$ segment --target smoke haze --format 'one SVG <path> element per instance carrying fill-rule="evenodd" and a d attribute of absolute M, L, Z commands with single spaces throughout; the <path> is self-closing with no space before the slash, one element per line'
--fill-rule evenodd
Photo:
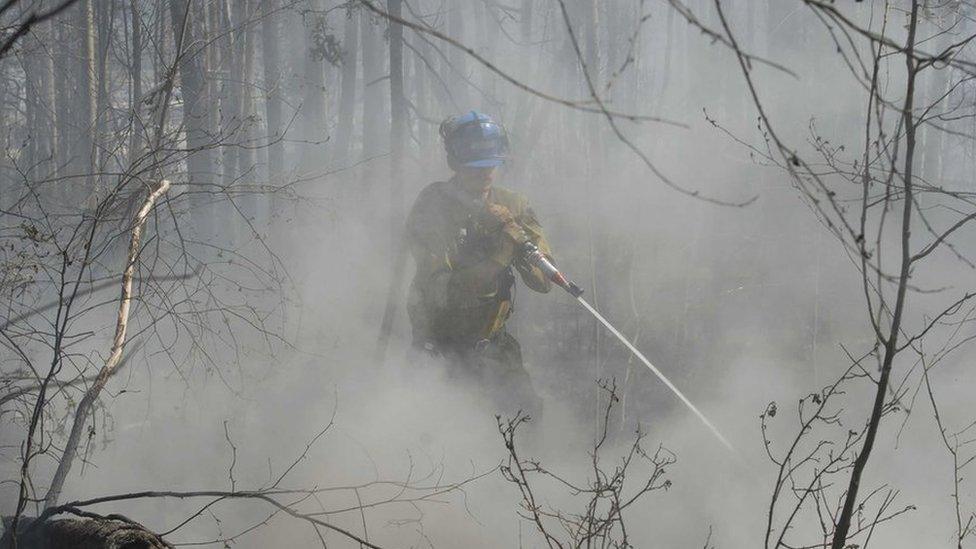
<path fill-rule="evenodd" d="M 601 91 L 609 108 L 681 123 L 615 121 L 624 136 L 690 197 L 667 186 L 612 130 L 604 117 L 530 96 L 444 42 L 405 29 L 405 87 L 411 105 L 401 168 L 391 171 L 387 22 L 361 7 L 349 12 L 331 1 L 286 3 L 279 14 L 285 113 L 286 192 L 256 195 L 252 229 L 226 204 L 213 206 L 214 235 L 234 256 L 203 281 L 230 303 L 268 311 L 262 331 L 239 317 L 212 326 L 215 335 L 192 344 L 182 337 L 146 341 L 107 386 L 61 501 L 139 490 L 250 490 L 269 486 L 297 460 L 280 486 L 292 488 L 363 486 L 294 499 L 311 513 L 407 495 L 394 484 L 367 485 L 376 480 L 445 486 L 477 476 L 460 491 L 321 517 L 385 547 L 544 547 L 532 523 L 519 517 L 520 492 L 493 469 L 508 456 L 494 416 L 512 417 L 517 410 L 497 410 L 484 388 L 454 381 L 443 366 L 412 354 L 405 302 L 413 261 L 395 284 L 398 309 L 384 363 L 375 361 L 376 344 L 402 234 L 399 223 L 421 187 L 450 177 L 436 129 L 443 117 L 472 109 L 485 111 L 508 126 L 513 156 L 496 183 L 526 194 L 549 238 L 559 267 L 586 290 L 585 297 L 638 346 L 716 425 L 739 451 L 731 456 L 658 380 L 564 293 L 535 294 L 519 282 L 509 329 L 520 340 L 533 385 L 545 399 L 545 414 L 519 431 L 520 453 L 581 484 L 592 475 L 590 456 L 608 402 L 595 381 L 614 378 L 619 391 L 602 460 L 611 469 L 642 427 L 649 452 L 661 445 L 677 456 L 665 475 L 671 486 L 649 494 L 625 513 L 632 546 L 636 547 L 761 547 L 776 467 L 766 456 L 759 417 L 774 400 L 780 413 L 768 419 L 771 450 L 780 455 L 798 430 L 797 401 L 831 383 L 875 344 L 857 263 L 801 196 L 787 172 L 761 155 L 769 148 L 734 53 L 692 27 L 666 3 L 620 0 L 569 3 L 584 46 L 593 32 Z M 775 130 L 803 156 L 817 157 L 818 134 L 852 160 L 862 151 L 866 95 L 812 9 L 778 2 L 728 2 L 725 8 L 743 49 L 787 67 L 796 75 L 753 62 L 751 73 Z M 899 492 L 893 507 L 915 509 L 877 527 L 872 544 L 890 549 L 955 546 L 952 461 L 942 445 L 924 386 L 885 419 L 861 489 L 887 485 Z M 406 17 L 427 22 L 463 42 L 526 86 L 593 107 L 556 2 L 537 3 L 526 35 L 514 6 L 467 0 L 460 2 L 411 2 Z M 320 546 L 315 529 L 257 501 L 225 500 L 210 507 L 166 539 L 177 544 L 229 538 L 263 521 L 267 524 L 233 540 L 235 548 Z M 343 65 L 322 61 L 323 113 L 303 105 L 306 35 L 313 19 L 324 24 L 320 32 L 359 54 L 352 131 L 341 137 Z M 945 419 L 958 429 L 973 420 L 971 352 L 962 346 L 930 374 Z M 175 527 L 211 500 L 170 498 L 93 506 L 100 513 L 120 512 L 159 533 Z M 922 288 L 970 289 L 973 270 L 949 252 L 935 254 L 911 281 Z M 974 145 L 946 140 L 938 151 L 944 179 L 972 185 Z M 874 386 L 862 378 L 842 394 L 843 429 L 861 429 L 870 412 Z M 110 344 L 116 311 L 109 305 L 81 319 L 95 335 L 78 343 L 78 354 L 105 355 Z M 25 419 L 3 417 L 3 478 L 18 480 Z M 554 481 L 539 481 L 542 504 L 571 513 L 582 512 L 583 499 Z M 945 294 L 912 292 L 909 331 L 945 308 Z M 267 184 L 266 153 L 256 153 L 254 169 L 233 175 L 250 186 Z M 712 2 L 688 2 L 706 25 L 719 25 Z M 796 526 L 795 539 L 819 540 L 820 525 L 811 519 Z M 859 20 L 878 20 L 881 1 L 850 8 Z M 135 305 L 135 334 L 152 325 L 150 305 Z M 1 512 L 13 515 L 18 486 L 3 484 Z M 33 465 L 37 483 L 45 485 L 55 465 L 49 459 Z M 972 232 L 959 232 L 957 253 L 976 252 Z M 898 380 L 916 366 L 907 354 L 894 364 Z M 329 547 L 357 545 L 323 529 Z M 892 65 L 886 84 L 894 90 L 905 75 Z M 174 238 L 174 227 L 158 221 L 158 239 Z M 959 497 L 971 508 L 973 488 L 963 483 Z M 392 179 L 403 187 L 403 203 L 391 196 Z M 701 196 L 747 205 L 721 207 Z M 280 285 L 266 285 L 265 265 Z M 148 22 L 155 8 L 140 2 Z M 117 298 L 114 286 L 97 297 Z M 633 35 L 634 60 L 626 60 Z M 627 476 L 640 484 L 640 469 Z"/>

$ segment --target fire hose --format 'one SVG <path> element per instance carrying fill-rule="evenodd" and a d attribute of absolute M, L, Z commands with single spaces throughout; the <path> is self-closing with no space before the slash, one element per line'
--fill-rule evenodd
<path fill-rule="evenodd" d="M 583 290 L 565 276 L 561 272 L 547 256 L 541 252 L 535 244 L 527 240 L 522 245 L 522 256 L 526 262 L 540 269 L 548 279 L 568 292 L 632 353 L 636 357 L 674 394 L 681 400 L 728 450 L 735 454 L 735 450 L 728 440 L 724 437 L 712 423 L 690 400 L 621 333 L 591 305 L 582 298 Z"/>

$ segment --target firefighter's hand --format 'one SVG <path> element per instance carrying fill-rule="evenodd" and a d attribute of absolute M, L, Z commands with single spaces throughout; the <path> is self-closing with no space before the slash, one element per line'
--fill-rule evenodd
<path fill-rule="evenodd" d="M 506 224 L 515 221 L 515 217 L 507 207 L 503 205 L 491 203 L 487 205 L 487 211 L 502 224 Z"/>
<path fill-rule="evenodd" d="M 519 225 L 514 216 L 508 208 L 502 205 L 496 204 L 489 204 L 487 208 L 488 213 L 501 224 L 501 230 L 516 243 L 519 244 L 526 242 L 528 238 L 523 228 Z"/>

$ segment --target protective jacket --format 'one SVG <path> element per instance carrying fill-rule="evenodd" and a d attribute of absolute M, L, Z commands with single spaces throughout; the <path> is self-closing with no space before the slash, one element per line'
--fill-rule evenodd
<path fill-rule="evenodd" d="M 548 292 L 552 285 L 540 270 L 522 261 L 517 243 L 503 231 L 504 224 L 488 213 L 486 204 L 497 204 L 508 208 L 529 239 L 545 254 L 550 254 L 549 245 L 537 220 L 525 197 L 517 192 L 493 186 L 485 199 L 472 197 L 452 181 L 432 183 L 421 191 L 408 217 L 406 228 L 409 246 L 416 263 L 416 274 L 410 289 L 408 308 L 415 344 L 431 344 L 437 347 L 465 347 L 496 338 L 503 331 L 505 322 L 511 313 L 512 289 L 515 279 L 512 269 L 517 270 L 528 287 L 539 292 Z"/>

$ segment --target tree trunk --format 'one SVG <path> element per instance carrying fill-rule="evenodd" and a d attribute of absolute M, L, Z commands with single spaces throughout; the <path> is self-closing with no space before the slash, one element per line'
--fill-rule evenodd
<path fill-rule="evenodd" d="M 93 0 L 84 0 L 78 4 L 77 14 L 77 25 L 81 32 L 82 62 L 77 65 L 77 90 L 79 95 L 76 101 L 78 111 L 75 121 L 76 146 L 72 155 L 73 175 L 87 175 L 81 180 L 88 182 L 74 195 L 76 199 L 88 201 L 91 205 L 94 198 L 91 194 L 94 190 L 89 176 L 94 173 L 95 143 L 93 133 L 96 129 L 96 77 L 94 11 Z"/>
<path fill-rule="evenodd" d="M 387 118 L 383 89 L 385 85 L 384 78 L 386 74 L 384 61 L 381 49 L 382 37 L 380 32 L 372 22 L 370 16 L 364 13 L 361 17 L 361 31 L 363 82 L 363 157 L 370 158 L 380 154 L 386 149 L 383 136 Z"/>
<path fill-rule="evenodd" d="M 183 41 L 184 28 L 187 35 L 184 41 L 187 52 L 179 59 L 179 73 L 183 102 L 183 121 L 186 137 L 186 146 L 189 151 L 187 158 L 187 171 L 188 183 L 193 191 L 200 192 L 212 191 L 210 184 L 213 180 L 214 169 L 210 152 L 206 147 L 210 142 L 206 125 L 208 108 L 205 99 L 205 77 L 199 53 L 199 44 L 194 43 L 195 29 L 191 15 L 187 9 L 187 0 L 170 0 L 171 17 L 176 43 Z M 196 219 L 195 225 L 201 235 L 211 236 L 214 223 L 208 203 L 213 199 L 198 196 L 190 204 Z"/>
<path fill-rule="evenodd" d="M 240 136 L 242 143 L 238 148 L 238 170 L 241 175 L 249 184 L 250 188 L 243 198 L 242 211 L 252 222 L 257 219 L 259 198 L 256 194 L 254 183 L 256 179 L 254 145 L 256 141 L 255 120 L 255 112 L 253 86 L 256 78 L 254 57 L 255 52 L 256 28 L 252 22 L 255 12 L 256 0 L 238 0 L 242 7 L 243 17 L 238 21 L 237 25 L 244 25 L 240 32 L 243 39 L 242 52 L 242 78 L 240 85 L 242 92 L 242 101 L 240 117 L 242 125 Z"/>
<path fill-rule="evenodd" d="M 309 11 L 305 19 L 304 86 L 301 118 L 303 130 L 302 165 L 303 171 L 307 172 L 320 166 L 322 154 L 326 150 L 325 145 L 328 133 L 326 129 L 326 103 L 324 73 L 325 59 L 321 58 L 316 41 L 321 39 L 326 25 L 322 0 L 309 0 Z"/>
<path fill-rule="evenodd" d="M 401 240 L 403 219 L 403 158 L 407 137 L 406 133 L 407 123 L 407 104 L 404 92 L 403 33 L 403 26 L 391 21 L 389 33 L 391 129 L 391 200 L 392 243 L 395 249 L 406 248 L 399 245 Z M 391 15 L 398 18 L 402 16 L 402 0 L 388 0 L 388 10 Z"/>
<path fill-rule="evenodd" d="M 561 112 L 554 109 L 550 105 L 541 104 L 536 100 L 537 107 L 529 112 L 522 120 L 524 120 L 521 132 L 517 132 L 515 137 L 518 141 L 519 156 L 523 158 L 531 158 L 533 151 L 540 141 L 546 129 L 552 131 L 551 125 L 558 123 L 552 119 L 552 114 Z M 564 33 L 562 46 L 549 70 L 550 78 L 548 89 L 569 89 L 568 83 L 572 77 L 576 63 L 572 43 Z M 516 178 L 526 177 L 527 164 L 523 164 L 516 172 Z M 574 59 L 572 64 L 567 60 Z"/>
<path fill-rule="evenodd" d="M 515 118 L 510 125 L 512 132 L 511 138 L 516 144 L 517 150 L 524 150 L 520 147 L 526 140 L 530 122 L 538 109 L 538 100 L 529 94 L 519 93 L 516 100 Z M 520 15 L 520 30 L 521 48 L 531 51 L 533 34 L 533 0 L 522 0 Z M 529 74 L 538 74 L 531 65 Z M 530 64 L 534 56 L 525 56 Z"/>
<path fill-rule="evenodd" d="M 466 63 L 466 53 L 457 48 L 449 48 L 448 53 L 448 60 L 450 65 L 449 80 L 451 87 L 451 93 L 456 103 L 461 106 L 461 110 L 469 110 L 471 106 L 468 90 Z M 448 35 L 462 42 L 466 40 L 465 33 L 464 15 L 462 11 L 461 3 L 450 3 L 447 8 L 448 16 Z"/>
<path fill-rule="evenodd" d="M 921 160 L 920 173 L 928 180 L 934 182 L 942 178 L 943 174 L 942 163 L 942 156 L 946 143 L 943 129 L 934 126 L 930 124 L 925 124 L 922 129 L 921 149 L 923 152 Z M 926 105 L 934 105 L 929 116 L 935 117 L 945 114 L 948 101 L 948 94 L 953 81 L 953 68 L 947 67 L 933 67 L 924 74 L 928 83 L 924 100 Z M 933 51 L 943 52 L 949 45 L 951 38 L 949 33 L 942 32 L 934 37 Z M 948 13 L 935 23 L 941 28 L 955 28 L 961 23 Z M 947 96 L 945 100 L 940 100 L 943 96 Z"/>
<path fill-rule="evenodd" d="M 484 13 L 479 29 L 483 46 L 481 52 L 488 60 L 495 60 L 499 44 L 503 41 L 500 35 L 500 27 L 499 20 L 503 20 L 503 15 L 492 12 L 498 8 L 493 4 L 485 1 L 480 6 Z M 496 75 L 490 71 L 482 70 L 481 86 L 483 93 L 488 97 L 482 98 L 483 110 L 493 113 L 497 116 L 502 116 L 500 109 L 506 105 L 498 95 Z"/>
<path fill-rule="evenodd" d="M 226 12 L 222 25 L 227 37 L 222 58 L 227 61 L 228 75 L 224 80 L 222 97 L 227 103 L 222 105 L 223 129 L 221 137 L 226 143 L 223 149 L 223 182 L 226 187 L 239 183 L 239 179 L 253 169 L 253 156 L 249 141 L 252 136 L 250 125 L 253 106 L 250 89 L 253 78 L 253 30 L 250 23 L 253 13 L 253 0 L 236 0 L 230 4 L 230 11 Z"/>
<path fill-rule="evenodd" d="M 26 125 L 29 132 L 29 159 L 27 167 L 35 178 L 46 178 L 54 176 L 56 172 L 56 157 L 57 137 L 55 95 L 54 84 L 55 80 L 53 55 L 57 54 L 52 50 L 55 40 L 53 22 L 49 20 L 38 25 L 31 30 L 29 40 L 25 41 L 27 45 L 26 64 L 23 68 L 25 75 L 25 113 L 29 118 Z"/>
<path fill-rule="evenodd" d="M 338 119 L 335 144 L 332 149 L 332 159 L 339 165 L 350 165 L 349 153 L 356 106 L 356 86 L 358 74 L 357 66 L 358 56 L 359 22 L 360 15 L 356 10 L 350 7 L 347 12 L 344 27 L 344 37 L 342 45 L 341 78 Z"/>
<path fill-rule="evenodd" d="M 225 51 L 230 40 L 225 24 L 225 15 L 227 8 L 227 0 L 213 0 L 209 2 L 195 1 L 192 6 L 193 15 L 198 26 L 200 36 L 213 38 L 205 44 L 200 45 L 203 49 L 199 54 L 203 74 L 207 75 L 205 83 L 205 100 L 209 106 L 206 115 L 206 127 L 213 130 L 215 136 L 222 128 L 222 113 L 225 106 L 225 99 L 222 88 L 227 77 L 229 60 Z M 214 151 L 214 163 L 219 162 Z M 219 161 L 222 166 L 223 160 L 222 156 Z M 215 170 L 221 167 L 215 166 Z"/>
<path fill-rule="evenodd" d="M 432 113 L 429 105 L 428 74 L 428 70 L 422 58 L 415 53 L 412 57 L 412 96 L 415 107 L 419 112 L 417 116 L 417 139 L 420 150 L 430 150 L 433 145 L 432 130 L 432 123 L 423 119 L 419 117 L 430 117 Z M 414 33 L 411 42 L 417 51 L 423 51 L 423 38 Z"/>
<path fill-rule="evenodd" d="M 152 81 L 155 86 L 164 80 L 166 71 L 168 70 L 167 65 L 168 60 L 164 58 L 165 54 L 162 48 L 153 48 L 154 55 L 152 55 L 153 69 L 153 77 Z M 167 24 L 167 17 L 154 17 L 154 25 L 151 31 L 153 35 L 152 39 L 157 43 L 164 43 L 168 30 L 172 30 L 172 25 Z"/>
<path fill-rule="evenodd" d="M 283 112 L 283 97 L 282 61 L 280 51 L 281 40 L 280 31 L 280 0 L 261 0 L 262 65 L 263 69 L 265 116 L 267 146 L 263 148 L 267 155 L 266 180 L 270 186 L 276 187 L 282 184 L 285 167 Z M 268 197 L 267 214 L 271 234 L 277 239 L 281 234 L 280 230 L 285 224 L 278 222 L 284 210 L 282 201 L 278 197 L 278 193 L 273 193 Z"/>
<path fill-rule="evenodd" d="M 41 108 L 38 104 L 41 98 L 40 85 L 41 77 L 38 71 L 42 45 L 35 33 L 30 33 L 30 39 L 24 41 L 26 51 L 17 57 L 24 73 L 24 125 L 26 137 L 24 141 L 25 147 L 23 154 L 26 159 L 25 165 L 29 177 L 36 177 L 35 169 L 40 157 L 38 140 L 41 130 L 40 116 L 39 112 Z"/>
<path fill-rule="evenodd" d="M 97 2 L 96 20 L 99 31 L 97 35 L 96 69 L 97 73 L 95 84 L 96 98 L 94 116 L 95 120 L 93 161 L 99 174 L 105 172 L 105 163 L 108 157 L 106 150 L 106 143 L 109 112 L 109 101 L 107 85 L 108 57 L 114 23 L 115 2 Z M 99 182 L 102 176 L 97 176 Z"/>
<path fill-rule="evenodd" d="M 263 71 L 265 91 L 265 109 L 267 129 L 269 144 L 267 148 L 268 160 L 268 180 L 272 182 L 278 181 L 284 168 L 284 155 L 282 129 L 281 62 L 279 51 L 279 39 L 278 16 L 275 12 L 279 7 L 279 0 L 262 0 L 262 45 Z"/>
<path fill-rule="evenodd" d="M 221 56 L 226 74 L 223 80 L 221 95 L 221 140 L 224 144 L 222 148 L 222 181 L 225 188 L 234 184 L 238 177 L 238 153 L 242 122 L 242 93 L 244 73 L 243 50 L 244 40 L 242 23 L 243 17 L 244 0 L 235 0 L 229 5 L 222 1 L 221 18 L 219 28 L 225 36 L 222 41 Z"/>
<path fill-rule="evenodd" d="M 114 519 L 105 518 L 101 519 L 68 519 L 50 520 L 36 526 L 27 523 L 22 529 L 26 535 L 18 538 L 18 546 L 33 549 L 101 549 L 114 548 L 137 549 L 164 549 L 172 547 L 155 534 L 139 524 Z M 6 533 L 0 541 L 0 548 L 7 549 L 10 545 L 9 533 Z"/>
<path fill-rule="evenodd" d="M 597 223 L 600 216 L 600 199 L 602 195 L 597 187 L 601 172 L 600 160 L 603 156 L 601 133 L 605 122 L 603 118 L 594 116 L 582 118 L 582 136 L 586 145 L 585 172 L 585 194 L 593 198 L 586 201 L 587 249 L 591 286 L 590 300 L 595 308 L 601 309 L 601 283 L 606 273 L 600 268 L 603 264 L 597 256 L 603 236 Z M 601 59 L 598 29 L 600 12 L 598 0 L 583 0 L 581 7 L 579 20 L 583 29 L 584 51 L 584 65 L 580 67 L 582 94 L 587 97 L 591 95 L 590 85 L 597 94 L 602 94 L 603 82 L 601 75 Z M 603 345 L 603 330 L 598 326 L 594 326 L 593 351 L 593 366 L 598 378 L 604 376 L 602 351 Z M 600 399 L 604 396 L 601 391 L 596 391 L 597 409 L 602 407 Z"/>
<path fill-rule="evenodd" d="M 71 168 L 70 163 L 77 145 L 74 140 L 77 134 L 69 105 L 69 101 L 77 100 L 72 90 L 72 70 L 74 66 L 69 55 L 71 48 L 69 44 L 72 36 L 66 27 L 64 22 L 59 20 L 55 27 L 54 20 L 50 20 L 56 38 L 52 45 L 53 56 L 55 107 L 55 118 L 57 126 L 55 162 L 59 168 L 63 168 L 70 172 Z M 66 184 L 62 188 L 66 197 L 74 195 L 68 191 L 70 184 Z"/>
<path fill-rule="evenodd" d="M 143 135 L 145 128 L 143 122 L 141 109 L 142 97 L 142 24 L 139 12 L 138 0 L 130 0 L 131 34 L 131 65 L 130 69 L 131 87 L 131 98 L 132 124 L 129 147 L 129 158 L 128 162 L 131 167 L 142 153 Z"/>
<path fill-rule="evenodd" d="M 403 203 L 404 199 L 403 184 L 403 154 L 406 137 L 405 133 L 407 120 L 406 103 L 403 87 L 403 26 L 391 20 L 389 33 L 390 41 L 389 54 L 390 64 L 391 114 L 391 139 L 390 188 L 391 204 L 390 211 L 391 233 L 391 249 L 395 254 L 389 291 L 381 327 L 377 351 L 377 362 L 381 365 L 384 360 L 396 313 L 397 305 L 401 298 L 407 255 L 407 247 L 403 242 Z M 402 0 L 387 0 L 387 12 L 395 18 L 400 18 L 402 13 Z"/>
<path fill-rule="evenodd" d="M 53 55 L 53 45 L 56 39 L 54 23 L 51 19 L 40 24 L 39 37 L 42 42 L 52 48 L 49 54 L 42 55 L 41 62 L 41 73 L 40 86 L 41 97 L 39 101 L 43 109 L 43 131 L 39 153 L 44 162 L 45 174 L 50 177 L 56 176 L 58 171 L 57 159 L 58 155 L 58 125 L 55 84 L 56 79 Z"/>

